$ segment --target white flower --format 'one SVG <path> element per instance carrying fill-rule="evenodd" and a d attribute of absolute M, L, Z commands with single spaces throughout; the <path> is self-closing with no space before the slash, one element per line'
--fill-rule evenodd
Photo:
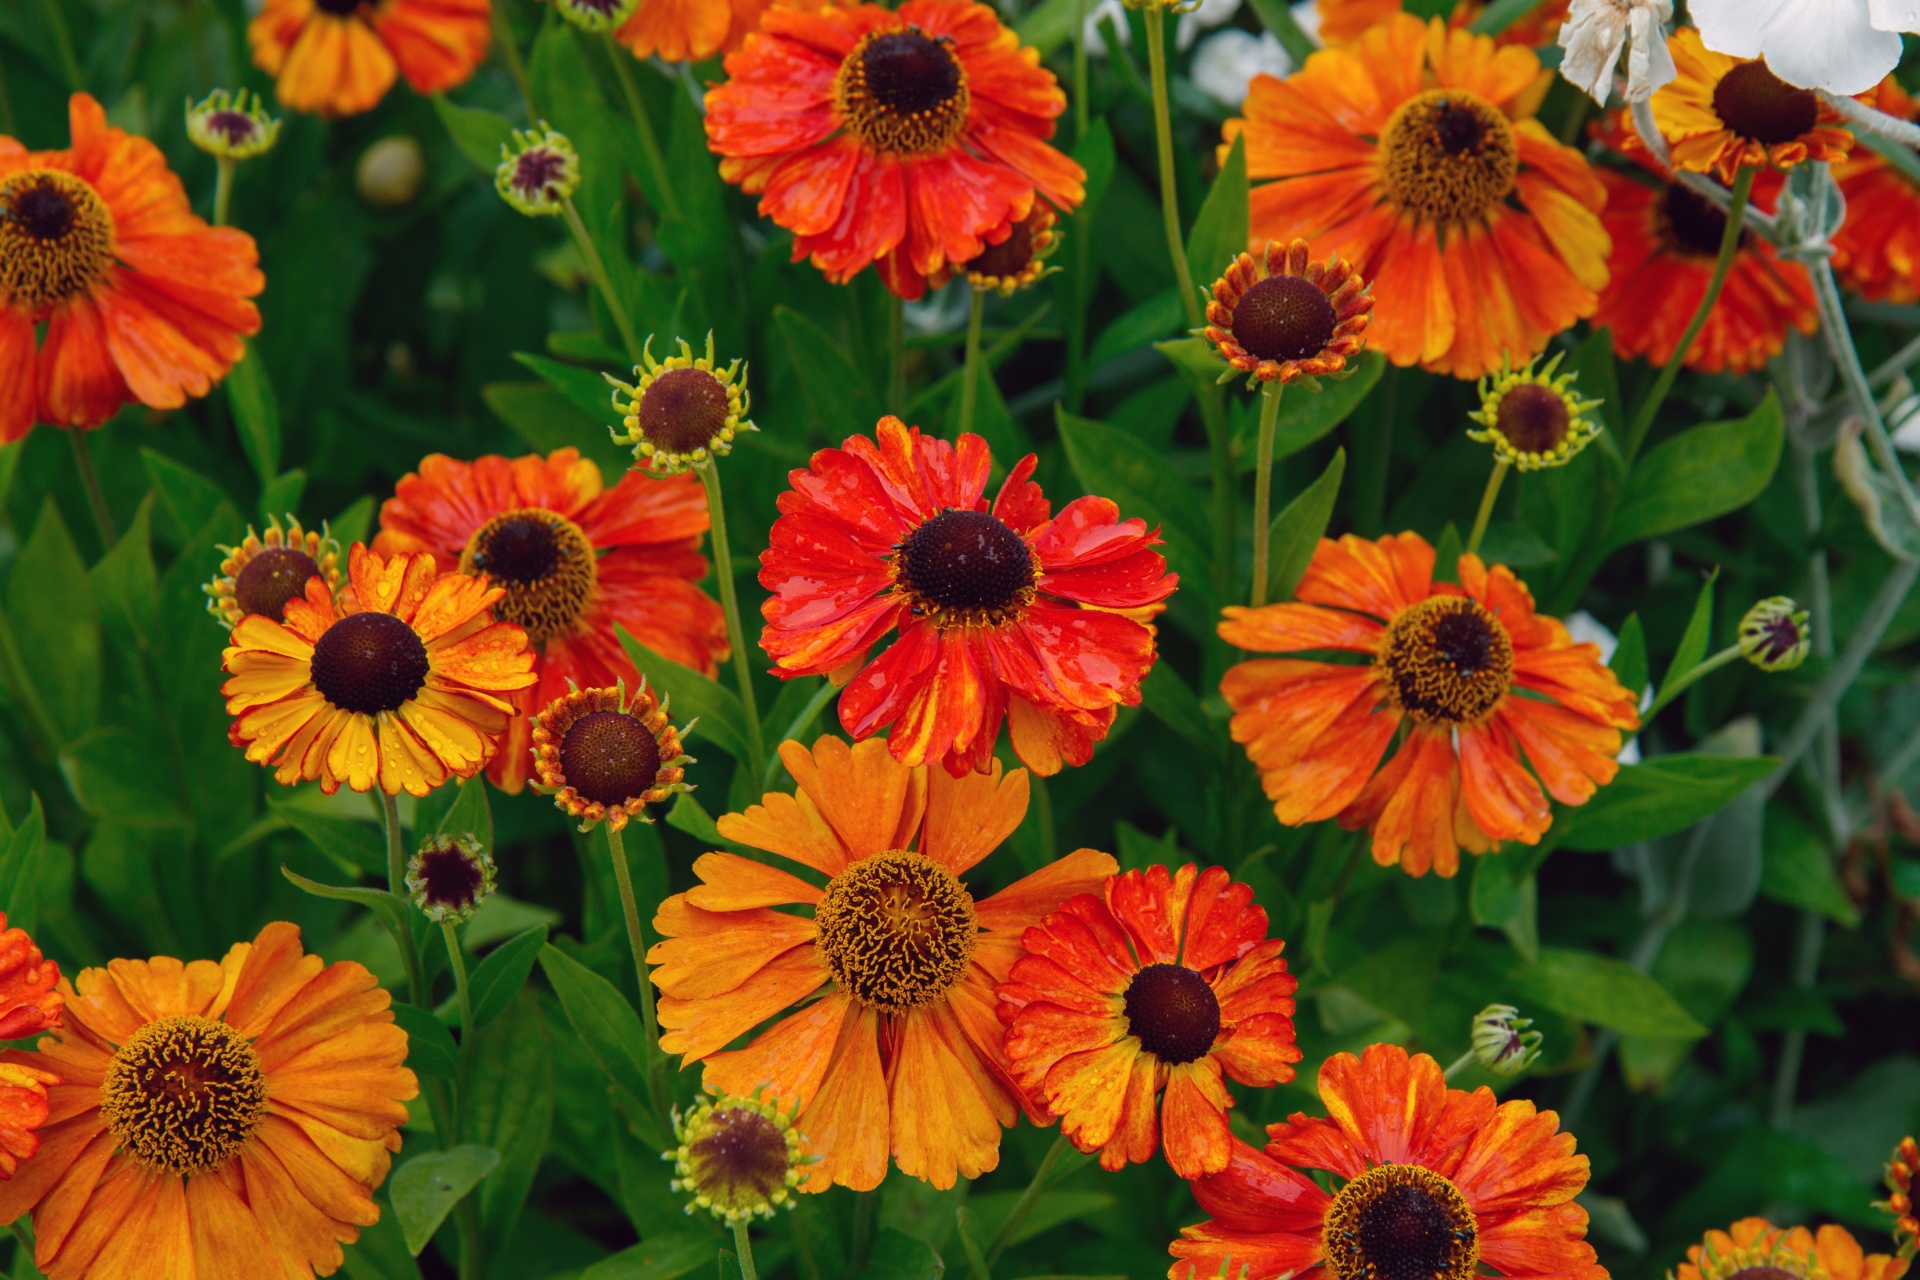
<path fill-rule="evenodd" d="M 1242 0 L 1201 0 L 1196 8 L 1181 14 L 1176 33 L 1176 47 L 1183 51 L 1191 47 L 1203 31 L 1218 27 L 1235 17 L 1242 5 Z"/>
<path fill-rule="evenodd" d="M 1284 79 L 1293 69 L 1290 57 L 1271 31 L 1257 35 L 1238 29 L 1231 29 L 1213 34 L 1201 43 L 1190 64 L 1190 78 L 1196 86 L 1229 108 L 1239 109 L 1245 101 L 1252 79 L 1261 73 Z"/>
<path fill-rule="evenodd" d="M 1126 8 L 1120 0 L 1101 0 L 1086 15 L 1083 26 L 1083 36 L 1088 56 L 1105 58 L 1107 54 L 1103 23 L 1110 20 L 1122 45 L 1130 46 L 1131 35 Z"/>
<path fill-rule="evenodd" d="M 1677 76 L 1662 25 L 1672 20 L 1672 0 L 1574 0 L 1569 17 L 1559 31 L 1558 42 L 1566 52 L 1560 71 L 1572 83 L 1605 107 L 1614 79 L 1614 73 L 1623 49 L 1628 53 L 1628 102 L 1644 102 Z"/>
<path fill-rule="evenodd" d="M 1771 71 L 1793 85 L 1850 95 L 1868 91 L 1893 70 L 1902 55 L 1901 31 L 1920 31 L 1920 0 L 1693 0 L 1688 9 L 1708 49 L 1745 59 L 1764 55 Z"/>

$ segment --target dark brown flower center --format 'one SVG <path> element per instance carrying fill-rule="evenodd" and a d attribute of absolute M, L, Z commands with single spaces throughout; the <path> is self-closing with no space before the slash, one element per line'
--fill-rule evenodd
<path fill-rule="evenodd" d="M 316 562 L 303 551 L 286 547 L 268 547 L 253 556 L 235 577 L 234 600 L 244 614 L 259 614 L 282 622 L 288 602 L 303 595 L 308 580 L 321 572 Z"/>
<path fill-rule="evenodd" d="M 393 615 L 371 611 L 350 614 L 331 625 L 316 644 L 310 666 L 315 687 L 332 705 L 353 712 L 369 714 L 396 710 L 420 691 L 431 669 L 423 642 L 408 624 Z"/>
<path fill-rule="evenodd" d="M 1331 340 L 1338 321 L 1337 312 L 1323 291 L 1315 284 L 1296 276 L 1275 276 L 1258 281 L 1247 290 L 1233 310 L 1232 334 L 1241 347 L 1260 360 L 1284 361 L 1305 359 L 1321 352 Z"/>
<path fill-rule="evenodd" d="M 1376 661 L 1387 677 L 1389 699 L 1418 721 L 1457 724 L 1476 722 L 1491 712 L 1510 689 L 1514 660 L 1512 641 L 1495 616 L 1470 598 L 1436 595 L 1405 610 L 1391 623 Z"/>
<path fill-rule="evenodd" d="M 258 121 L 244 112 L 230 110 L 214 111 L 205 118 L 204 125 L 207 130 L 225 138 L 230 145 L 237 146 L 252 139 L 261 127 Z"/>
<path fill-rule="evenodd" d="M 996 245 L 989 245 L 984 252 L 966 264 L 965 268 L 969 273 L 985 277 L 1010 279 L 1018 276 L 1032 264 L 1035 254 L 1033 217 L 1014 222 L 1006 240 Z"/>
<path fill-rule="evenodd" d="M 114 243 L 114 222 L 106 203 L 88 182 L 64 170 L 28 169 L 0 180 L 0 302 L 13 301 L 35 310 L 85 292 L 110 264 Z"/>
<path fill-rule="evenodd" d="M 574 722 L 561 740 L 560 761 L 565 782 L 587 800 L 611 807 L 638 798 L 655 784 L 661 765 L 659 743 L 639 718 L 623 712 L 610 710 L 591 713 Z"/>
<path fill-rule="evenodd" d="M 352 15 L 361 8 L 365 0 L 315 0 L 316 7 L 320 12 L 336 17 L 346 17 Z"/>
<path fill-rule="evenodd" d="M 718 1203 L 743 1205 L 767 1202 L 785 1184 L 789 1155 L 785 1132 L 768 1116 L 745 1107 L 724 1107 L 715 1109 L 707 1118 L 702 1136 L 688 1144 L 687 1160 L 696 1189 Z"/>
<path fill-rule="evenodd" d="M 1753 1266 L 1740 1269 L 1730 1274 L 1725 1280 L 1806 1280 L 1802 1276 L 1777 1266 Z"/>
<path fill-rule="evenodd" d="M 1178 964 L 1160 963 L 1143 968 L 1132 978 L 1124 997 L 1124 1008 L 1131 1034 L 1139 1038 L 1144 1049 L 1172 1066 L 1197 1060 L 1211 1049 L 1222 1025 L 1219 1002 L 1207 981 L 1196 971 Z"/>
<path fill-rule="evenodd" d="M 568 162 L 568 157 L 553 149 L 543 146 L 537 146 L 520 154 L 516 159 L 510 184 L 519 194 L 528 199 L 542 197 L 558 201 L 564 196 L 557 188 L 549 190 L 550 186 L 564 175 Z"/>
<path fill-rule="evenodd" d="M 1391 199 L 1404 208 L 1435 222 L 1455 222 L 1482 218 L 1512 190 L 1518 167 L 1517 144 L 1505 115 L 1485 100 L 1461 90 L 1437 89 L 1422 93 L 1404 103 L 1392 116 L 1379 138 L 1379 178 Z"/>
<path fill-rule="evenodd" d="M 709 446 L 726 427 L 730 408 L 727 389 L 712 373 L 696 368 L 675 368 L 660 373 L 641 395 L 637 415 L 643 439 L 662 452 L 685 455 Z"/>
<path fill-rule="evenodd" d="M 1736 135 L 1770 146 L 1788 142 L 1811 131 L 1818 121 L 1818 99 L 1814 92 L 1789 85 L 1772 73 L 1763 60 L 1740 64 L 1723 76 L 1713 92 L 1714 113 Z"/>
<path fill-rule="evenodd" d="M 889 851 L 854 862 L 829 883 L 815 914 L 820 951 L 841 989 L 866 1005 L 893 1012 L 904 1012 L 942 998 L 960 978 L 973 952 L 978 929 L 973 900 L 963 884 L 937 862 L 910 851 Z"/>
<path fill-rule="evenodd" d="M 453 838 L 435 836 L 420 850 L 416 860 L 418 878 L 423 888 L 424 906 L 453 912 L 462 912 L 473 906 L 485 882 L 486 870 L 479 858 Z"/>
<path fill-rule="evenodd" d="M 492 583 L 505 589 L 507 594 L 493 606 L 495 616 L 524 628 L 532 645 L 541 645 L 554 636 L 571 633 L 584 612 L 598 580 L 593 544 L 578 526 L 557 513 L 543 508 L 520 508 L 500 513 L 475 532 L 461 556 L 460 570 L 471 575 L 486 575 Z"/>
<path fill-rule="evenodd" d="M 917 526 L 895 549 L 898 582 L 914 599 L 915 608 L 945 624 L 996 623 L 1031 600 L 1035 575 L 1032 551 L 1021 536 L 989 512 L 948 509 Z"/>
<path fill-rule="evenodd" d="M 181 1015 L 156 1019 L 137 1030 L 116 1052 L 100 1084 L 100 1113 L 120 1146 L 153 1171 L 170 1175 L 202 1174 L 216 1170 L 249 1139 L 266 1113 L 267 1083 L 257 1054 L 251 1043 L 230 1025 L 206 1017 Z"/>
<path fill-rule="evenodd" d="M 1717 257 L 1727 226 L 1727 214 L 1707 197 L 1678 183 L 1669 183 L 1665 187 L 1659 209 L 1658 219 L 1666 244 L 1675 251 L 1695 256 Z M 1742 247 L 1750 241 L 1751 232 L 1742 230 Z"/>
<path fill-rule="evenodd" d="M 1468 1280 L 1475 1272 L 1478 1261 L 1476 1222 L 1464 1198 L 1448 1179 L 1418 1165 L 1388 1164 L 1375 1167 L 1348 1182 L 1337 1194 L 1324 1222 L 1323 1240 L 1328 1266 L 1335 1280 Z"/>
<path fill-rule="evenodd" d="M 1572 418 L 1564 398 L 1550 387 L 1535 383 L 1522 383 L 1512 388 L 1502 397 L 1496 417 L 1497 429 L 1515 449 L 1525 453 L 1550 453 L 1567 439 Z"/>
<path fill-rule="evenodd" d="M 971 105 L 966 71 L 954 54 L 950 37 L 931 37 L 916 26 L 868 34 L 847 56 L 835 79 L 833 98 L 850 131 L 872 151 L 922 154 L 937 151 L 953 140 L 965 126 Z"/>

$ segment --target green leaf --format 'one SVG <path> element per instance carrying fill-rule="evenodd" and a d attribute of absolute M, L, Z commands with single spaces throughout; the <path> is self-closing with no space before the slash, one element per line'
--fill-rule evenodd
<path fill-rule="evenodd" d="M 242 448 L 264 487 L 278 474 L 281 452 L 281 425 L 277 401 L 262 359 L 250 343 L 245 354 L 231 369 L 224 383 L 234 416 L 235 424 Z"/>
<path fill-rule="evenodd" d="M 1057 407 L 1055 420 L 1072 469 L 1087 491 L 1110 499 L 1119 506 L 1121 518 L 1143 518 L 1150 529 L 1159 526 L 1169 566 L 1180 575 L 1183 591 L 1204 591 L 1209 576 L 1207 515 L 1198 494 L 1166 466 L 1164 458 L 1132 436 L 1108 424 L 1072 415 Z"/>
<path fill-rule="evenodd" d="M 372 495 L 364 495 L 347 506 L 330 523 L 331 532 L 343 547 L 349 547 L 355 542 L 367 542 L 374 510 L 374 501 Z"/>
<path fill-rule="evenodd" d="M 1551 947 L 1542 949 L 1537 964 L 1516 968 L 1509 976 L 1530 1000 L 1567 1017 L 1632 1035 L 1672 1038 L 1699 1038 L 1708 1032 L 1652 978 L 1623 961 L 1589 952 Z"/>
<path fill-rule="evenodd" d="M 1644 630 L 1636 613 L 1629 616 L 1621 627 L 1615 652 L 1608 665 L 1625 689 L 1636 694 L 1647 687 L 1650 671 Z"/>
<path fill-rule="evenodd" d="M 159 490 L 161 510 L 171 523 L 172 542 L 181 544 L 202 530 L 227 499 L 223 490 L 215 483 L 188 467 L 151 449 L 141 448 L 141 455 L 146 470 L 154 486 Z"/>
<path fill-rule="evenodd" d="M 465 107 L 452 102 L 439 93 L 431 97 L 434 108 L 458 150 L 482 172 L 492 175 L 501 161 L 503 148 L 510 140 L 512 125 L 505 117 L 485 109 Z"/>
<path fill-rule="evenodd" d="M 1224 754 L 1224 739 L 1207 717 L 1201 702 L 1169 662 L 1157 661 L 1141 684 L 1142 701 L 1146 709 L 1210 759 L 1219 760 Z"/>
<path fill-rule="evenodd" d="M 880 1231 L 874 1241 L 863 1276 L 865 1280 L 940 1280 L 945 1271 L 945 1264 L 935 1250 L 925 1241 L 889 1226 Z"/>
<path fill-rule="evenodd" d="M 1134 306 L 1113 320 L 1094 341 L 1086 359 L 1087 369 L 1097 369 L 1108 360 L 1129 353 L 1177 328 L 1183 319 L 1184 309 L 1175 291 L 1167 290 Z"/>
<path fill-rule="evenodd" d="M 394 1175 L 388 1192 L 409 1249 L 417 1258 L 454 1206 L 500 1164 L 499 1152 L 490 1147 L 463 1143 L 449 1150 L 425 1153 L 405 1163 Z"/>
<path fill-rule="evenodd" d="M 143 737 L 121 726 L 103 726 L 70 741 L 60 754 L 60 765 L 76 801 L 87 814 L 143 830 L 188 827 L 192 823 L 174 790 L 168 771 L 154 767 L 161 753 Z"/>
<path fill-rule="evenodd" d="M 1490 524 L 1484 534 L 1478 554 L 1486 564 L 1502 564 L 1515 569 L 1536 568 L 1551 564 L 1558 559 L 1558 553 L 1528 525 L 1504 521 L 1497 521 Z"/>
<path fill-rule="evenodd" d="M 1499 35 L 1542 4 L 1545 0 L 1493 0 L 1471 25 L 1470 29 L 1477 33 L 1489 35 Z"/>
<path fill-rule="evenodd" d="M 668 1234 L 655 1236 L 593 1265 L 581 1273 L 580 1280 L 676 1280 L 712 1265 L 717 1243 L 713 1237 L 689 1234 Z"/>
<path fill-rule="evenodd" d="M 638 1098 L 646 1097 L 647 1046 L 643 1026 L 632 1006 L 611 982 L 549 944 L 539 952 L 540 964 L 560 1000 L 569 1022 L 597 1063 L 614 1082 Z"/>
<path fill-rule="evenodd" d="M 571 446 L 596 463 L 610 482 L 629 469 L 632 459 L 628 451 L 613 440 L 608 420 L 588 414 L 554 387 L 541 382 L 495 382 L 481 388 L 481 397 L 490 409 L 529 446 L 543 453 Z"/>
<path fill-rule="evenodd" d="M 302 876 L 283 865 L 282 874 L 297 887 L 315 896 L 350 902 L 373 910 L 393 932 L 396 940 L 409 936 L 411 903 L 385 890 L 361 887 L 331 886 Z"/>
<path fill-rule="evenodd" d="M 1337 450 L 1320 476 L 1274 517 L 1270 527 L 1270 555 L 1267 600 L 1275 603 L 1289 599 L 1303 576 L 1329 523 L 1346 465 L 1345 450 Z"/>
<path fill-rule="evenodd" d="M 414 1005 L 396 1000 L 391 1005 L 395 1023 L 408 1035 L 407 1066 L 419 1075 L 447 1079 L 457 1078 L 459 1068 L 458 1051 L 451 1035 L 445 1025 L 431 1012 Z"/>
<path fill-rule="evenodd" d="M 871 384 L 833 337 L 807 316 L 784 305 L 774 307 L 773 318 L 786 347 L 806 401 L 820 421 L 829 439 L 836 442 L 855 434 L 871 433 L 882 414 L 881 406 Z"/>
<path fill-rule="evenodd" d="M 496 1255 L 513 1236 L 552 1135 L 555 1101 L 554 1078 L 556 1071 L 554 1047 L 539 998 L 531 991 L 522 991 L 501 1019 L 474 1037 L 463 1103 L 463 1139 L 498 1149 L 502 1163 L 478 1190 L 483 1256 Z"/>
<path fill-rule="evenodd" d="M 485 1027 L 505 1012 L 525 984 L 534 963 L 545 945 L 550 926 L 543 922 L 502 943 L 486 956 L 474 970 L 469 981 L 469 992 L 476 1029 Z"/>
<path fill-rule="evenodd" d="M 1501 929 L 1522 958 L 1531 964 L 1539 958 L 1539 944 L 1536 879 L 1523 871 L 1515 858 L 1488 856 L 1476 859 L 1470 896 L 1470 907 L 1475 924 Z"/>
<path fill-rule="evenodd" d="M 4 912 L 10 926 L 32 933 L 38 926 L 41 865 L 46 848 L 44 815 L 38 794 L 31 796 L 28 814 L 0 845 L 0 912 Z"/>
<path fill-rule="evenodd" d="M 119 636 L 143 649 L 151 649 L 158 624 L 158 577 L 151 551 L 151 518 L 155 497 L 151 491 L 141 504 L 127 530 L 115 547 L 89 572 L 91 591 L 103 619 Z"/>
<path fill-rule="evenodd" d="M 1297 453 L 1319 440 L 1350 417 L 1380 382 L 1388 362 L 1379 352 L 1362 352 L 1353 365 L 1352 375 L 1341 379 L 1324 379 L 1318 392 L 1295 386 L 1284 392 L 1276 423 L 1275 461 Z M 1250 471 L 1257 462 L 1257 452 L 1250 445 L 1240 454 L 1240 471 Z"/>
<path fill-rule="evenodd" d="M 705 737 L 737 761 L 748 759 L 746 716 L 736 694 L 703 674 L 656 653 L 630 635 L 623 627 L 616 626 L 616 634 L 629 658 L 657 693 L 669 699 L 669 711 L 677 720 L 690 714 L 700 720 L 693 733 Z"/>
<path fill-rule="evenodd" d="M 1606 546 L 1610 549 L 1696 525 L 1741 508 L 1759 496 L 1770 480 L 1778 463 L 1784 438 L 1784 421 L 1777 397 L 1771 392 L 1760 407 L 1743 419 L 1699 426 L 1682 432 L 1641 456 L 1627 480 L 1606 535 Z"/>
<path fill-rule="evenodd" d="M 484 777 L 477 775 L 458 784 L 454 801 L 437 825 L 435 834 L 456 836 L 469 833 L 478 838 L 484 851 L 491 855 L 493 851 L 493 824 Z"/>
<path fill-rule="evenodd" d="M 101 647 L 98 613 L 90 593 L 73 589 L 86 580 L 87 569 L 51 496 L 47 497 L 29 538 L 14 560 L 6 589 L 6 604 L 21 665 L 62 742 L 48 744 L 56 748 L 79 737 L 96 723 L 102 678 Z"/>
<path fill-rule="evenodd" d="M 387 869 L 385 837 L 375 824 L 317 813 L 297 804 L 270 803 L 269 812 L 283 819 L 287 825 L 304 835 L 324 854 L 345 872 L 384 875 Z"/>
<path fill-rule="evenodd" d="M 1604 851 L 1666 835 L 1690 826 L 1725 806 L 1779 762 L 1770 757 L 1727 757 L 1681 753 L 1622 767 L 1613 782 L 1602 788 L 1588 803 L 1562 814 L 1559 846 L 1579 850 Z"/>
<path fill-rule="evenodd" d="M 610 435 L 618 416 L 613 406 L 614 390 L 600 372 L 525 352 L 516 352 L 513 359 L 535 373 L 584 413 L 606 424 Z"/>
<path fill-rule="evenodd" d="M 1016 28 L 1021 44 L 1038 50 L 1042 58 L 1048 57 L 1057 48 L 1073 39 L 1077 0 L 1043 0 L 1019 18 Z"/>
<path fill-rule="evenodd" d="M 1860 913 L 1838 877 L 1837 866 L 1825 840 L 1790 808 L 1778 802 L 1770 807 L 1763 831 L 1763 863 L 1761 892 L 1770 899 L 1821 913 L 1847 929 L 1858 926 Z"/>
<path fill-rule="evenodd" d="M 678 795 L 666 818 L 667 824 L 690 835 L 710 848 L 720 848 L 727 843 L 718 830 L 716 822 L 692 794 L 683 792 Z"/>
<path fill-rule="evenodd" d="M 1700 677 L 1694 671 L 1707 655 L 1712 630 L 1713 590 L 1718 574 L 1717 567 L 1707 577 L 1697 598 L 1686 629 L 1664 676 L 1659 690 L 1644 719 L 1648 721 Z"/>
<path fill-rule="evenodd" d="M 1193 279 L 1203 290 L 1222 275 L 1238 254 L 1247 251 L 1251 238 L 1249 196 L 1244 134 L 1236 136 L 1193 225 L 1186 248 Z M 1179 300 L 1183 309 L 1187 300 Z"/>

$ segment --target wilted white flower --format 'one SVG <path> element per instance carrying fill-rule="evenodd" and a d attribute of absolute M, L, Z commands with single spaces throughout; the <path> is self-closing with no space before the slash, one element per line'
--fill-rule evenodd
<path fill-rule="evenodd" d="M 1239 109 L 1246 99 L 1252 79 L 1261 73 L 1284 79 L 1292 70 L 1292 61 L 1276 37 L 1270 31 L 1255 35 L 1238 28 L 1214 33 L 1202 42 L 1191 60 L 1189 75 L 1197 87 L 1228 107 Z"/>
<path fill-rule="evenodd" d="M 1676 70 L 1666 43 L 1664 24 L 1672 21 L 1672 0 L 1574 0 L 1568 18 L 1559 31 L 1558 42 L 1566 52 L 1560 71 L 1572 83 L 1604 106 L 1612 89 L 1615 70 L 1623 50 L 1628 54 L 1628 81 L 1626 93 L 1628 102 L 1643 102 L 1676 77 Z"/>
<path fill-rule="evenodd" d="M 1901 32 L 1920 31 L 1920 0 L 1692 0 L 1688 10 L 1707 48 L 1727 55 L 1749 58 L 1764 56 L 1771 71 L 1792 85 L 1850 95 L 1865 92 L 1879 83 L 1899 62 L 1902 50 Z"/>

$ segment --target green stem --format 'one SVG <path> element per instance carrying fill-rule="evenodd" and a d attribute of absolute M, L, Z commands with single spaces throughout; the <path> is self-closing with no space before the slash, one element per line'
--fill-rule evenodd
<path fill-rule="evenodd" d="M 724 503 L 717 465 L 710 459 L 706 465 L 696 468 L 704 485 L 710 516 L 710 532 L 716 581 L 727 626 L 740 699 L 745 718 L 748 738 L 750 778 L 764 777 L 766 749 L 752 681 L 749 641 L 742 624 L 730 554 Z"/>
<path fill-rule="evenodd" d="M 401 827 L 396 797 L 382 789 L 380 793 L 387 850 L 388 889 L 395 897 L 406 898 L 405 875 L 405 857 L 403 849 Z"/>
<path fill-rule="evenodd" d="M 492 34 L 523 101 L 530 125 L 537 120 L 538 114 L 535 106 L 528 72 L 504 13 L 503 4 L 495 3 L 490 6 Z"/>
<path fill-rule="evenodd" d="M 1087 0 L 1076 0 L 1074 25 L 1072 69 L 1073 106 L 1076 143 L 1085 138 L 1090 130 L 1089 72 L 1085 25 Z"/>
<path fill-rule="evenodd" d="M 84 431 L 79 428 L 68 428 L 65 432 L 69 439 L 78 473 L 103 545 L 103 553 L 110 550 L 117 544 L 118 536 L 91 454 Z"/>
<path fill-rule="evenodd" d="M 740 1269 L 742 1280 L 759 1280 L 750 1243 L 747 1219 L 736 1219 L 732 1227 L 736 1250 L 736 1258 Z"/>
<path fill-rule="evenodd" d="M 1266 602 L 1269 584 L 1270 543 L 1271 539 L 1270 512 L 1272 470 L 1276 424 L 1283 391 L 1283 384 L 1269 383 L 1263 386 L 1257 450 L 1253 528 L 1253 570 L 1250 599 L 1251 606 L 1258 607 Z"/>
<path fill-rule="evenodd" d="M 888 377 L 889 375 L 887 412 L 904 417 L 907 410 L 905 357 L 904 304 L 898 296 L 889 292 Z"/>
<path fill-rule="evenodd" d="M 848 1258 L 851 1274 L 857 1275 L 864 1271 L 871 1243 L 874 1208 L 877 1197 L 871 1194 L 860 1194 L 855 1197 L 854 1211 Z"/>
<path fill-rule="evenodd" d="M 1706 658 L 1659 690 L 1654 701 L 1642 717 L 1642 725 L 1650 723 L 1659 713 L 1682 693 L 1700 680 L 1740 658 L 1743 654 L 1736 643 Z"/>
<path fill-rule="evenodd" d="M 75 52 L 69 28 L 61 11 L 61 0 L 40 0 L 46 21 L 52 32 L 61 66 L 71 92 L 82 92 L 85 88 L 84 80 Z"/>
<path fill-rule="evenodd" d="M 604 263 L 584 225 L 571 199 L 567 197 L 562 203 L 564 216 L 588 266 L 589 272 L 600 291 L 619 332 L 630 361 L 637 365 L 641 359 L 641 348 L 623 302 L 614 289 Z"/>
<path fill-rule="evenodd" d="M 1238 483 L 1233 454 L 1230 425 L 1226 414 L 1223 387 L 1212 385 L 1200 388 L 1198 399 L 1210 449 L 1214 513 L 1214 584 L 1218 600 L 1230 600 L 1235 593 L 1237 554 L 1237 524 L 1235 505 Z"/>
<path fill-rule="evenodd" d="M 213 226 L 225 226 L 229 224 L 230 202 L 237 163 L 229 157 L 216 157 L 217 173 L 213 213 Z"/>
<path fill-rule="evenodd" d="M 1791 1123 L 1799 1075 L 1803 1062 L 1808 1029 L 1801 1026 L 1791 1028 L 1785 1033 L 1770 1102 L 1769 1119 L 1773 1129 L 1786 1129 Z M 1803 911 L 1796 939 L 1790 981 L 1793 990 L 1803 992 L 1811 990 L 1817 977 L 1826 929 L 1826 919 L 1820 912 L 1810 909 Z"/>
<path fill-rule="evenodd" d="M 645 960 L 646 945 L 625 853 L 622 833 L 609 824 L 606 831 L 627 932 L 638 981 L 649 1063 L 657 1057 L 658 1028 L 653 991 Z"/>
<path fill-rule="evenodd" d="M 1185 249 L 1181 228 L 1172 144 L 1163 8 L 1152 3 L 1143 12 L 1147 35 L 1163 220 L 1179 293 L 1189 328 L 1200 328 L 1204 320 Z"/>
<path fill-rule="evenodd" d="M 1630 425 L 1624 448 L 1624 458 L 1629 468 L 1643 444 L 1657 413 L 1670 391 L 1694 342 L 1698 337 L 1721 294 L 1739 245 L 1757 169 L 1744 165 L 1737 174 L 1730 197 L 1730 206 L 1722 239 L 1708 287 L 1688 327 Z"/>
<path fill-rule="evenodd" d="M 1895 488 L 1911 522 L 1920 527 L 1920 501 L 1909 482 L 1888 433 L 1883 416 L 1852 339 L 1830 264 L 1824 256 L 1809 263 L 1820 313 L 1822 327 L 1830 351 L 1866 424 L 1866 442 L 1876 464 Z"/>
<path fill-rule="evenodd" d="M 1444 1069 L 1443 1077 L 1450 1081 L 1473 1064 L 1476 1059 L 1475 1053 L 1470 1050 Z"/>
<path fill-rule="evenodd" d="M 636 129 L 645 159 L 655 178 L 663 213 L 670 219 L 680 219 L 681 210 L 661 148 L 631 70 L 632 54 L 614 39 L 610 30 L 605 37 L 616 74 Z"/>
<path fill-rule="evenodd" d="M 958 433 L 963 434 L 972 432 L 977 401 L 977 386 L 979 374 L 981 329 L 984 306 L 984 293 L 976 288 L 972 293 L 970 312 L 966 339 Z"/>
<path fill-rule="evenodd" d="M 476 1030 L 474 1020 L 467 968 L 455 925 L 451 920 L 442 920 L 442 934 L 455 982 L 461 1022 L 460 1056 L 462 1065 L 462 1077 L 464 1082 L 465 1065 L 470 1056 Z"/>
<path fill-rule="evenodd" d="M 1488 526 L 1499 493 L 1511 465 L 1508 459 L 1502 457 L 1497 459 L 1482 497 L 1468 541 L 1464 549 L 1464 554 L 1477 554 Z"/>
<path fill-rule="evenodd" d="M 989 1267 L 993 1266 L 1009 1246 L 1043 1192 L 1055 1166 L 1072 1144 L 1062 1131 L 1041 1162 L 1028 1185 L 1014 1205 L 986 1252 L 986 1260 Z"/>

